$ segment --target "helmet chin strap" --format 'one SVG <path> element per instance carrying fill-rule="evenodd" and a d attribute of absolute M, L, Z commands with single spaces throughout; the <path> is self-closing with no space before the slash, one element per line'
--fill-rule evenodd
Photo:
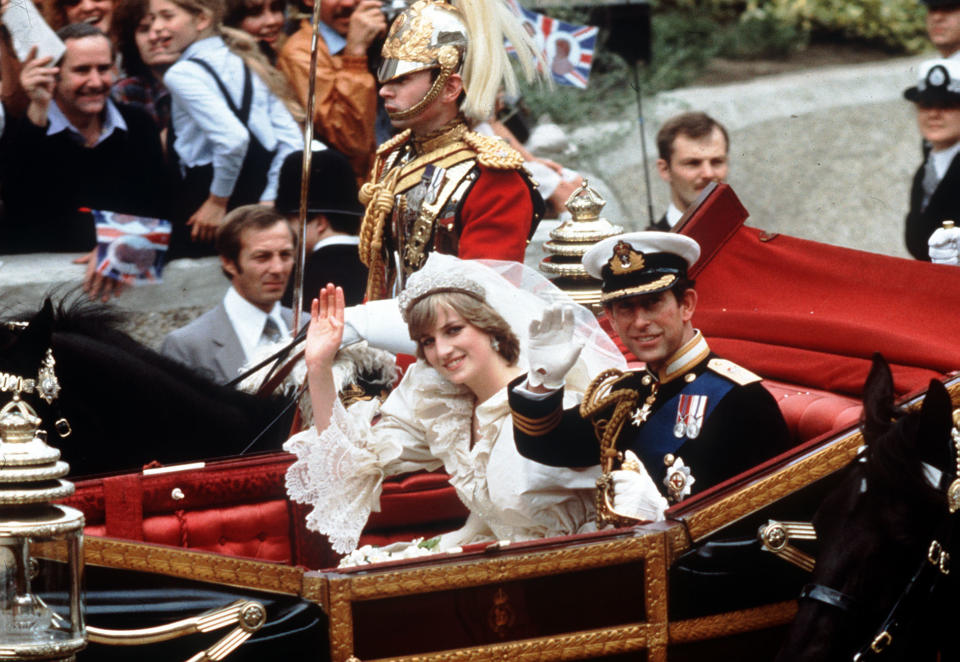
<path fill-rule="evenodd" d="M 406 120 L 419 114 L 437 98 L 450 76 L 454 72 L 459 60 L 459 53 L 454 47 L 444 47 L 437 58 L 441 66 L 439 74 L 423 98 L 418 102 L 409 108 L 387 114 L 391 120 Z"/>

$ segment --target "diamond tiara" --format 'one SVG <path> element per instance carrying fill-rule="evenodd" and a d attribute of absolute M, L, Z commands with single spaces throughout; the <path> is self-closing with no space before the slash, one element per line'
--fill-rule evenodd
<path fill-rule="evenodd" d="M 461 292 L 483 301 L 486 293 L 482 285 L 459 273 L 444 272 L 438 273 L 426 273 L 419 271 L 411 275 L 407 283 L 407 287 L 398 295 L 398 303 L 403 321 L 408 322 L 408 313 L 414 305 L 427 296 L 437 293 L 448 292 Z"/>

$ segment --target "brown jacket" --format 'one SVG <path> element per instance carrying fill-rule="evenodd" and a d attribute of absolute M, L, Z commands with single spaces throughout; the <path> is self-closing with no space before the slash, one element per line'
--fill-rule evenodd
<path fill-rule="evenodd" d="M 374 132 L 377 104 L 377 92 L 375 80 L 367 67 L 367 58 L 343 55 L 330 55 L 322 36 L 318 41 L 314 127 L 316 137 L 347 156 L 359 181 L 363 183 L 368 177 L 376 146 Z M 300 102 L 306 107 L 309 82 L 311 24 L 305 20 L 298 31 L 289 37 L 278 56 L 277 67 L 289 80 Z"/>

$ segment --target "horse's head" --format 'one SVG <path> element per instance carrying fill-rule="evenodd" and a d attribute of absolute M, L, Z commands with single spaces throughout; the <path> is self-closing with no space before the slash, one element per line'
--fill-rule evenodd
<path fill-rule="evenodd" d="M 863 432 L 865 447 L 856 461 L 849 466 L 838 487 L 823 502 L 813 519 L 820 547 L 813 576 L 800 601 L 798 615 L 778 660 L 850 660 L 856 652 L 874 639 L 878 629 L 926 557 L 932 538 L 947 515 L 944 486 L 955 477 L 956 463 L 951 435 L 952 421 L 950 396 L 940 381 L 932 380 L 920 410 L 903 411 L 895 406 L 892 373 L 883 358 L 877 355 L 865 386 Z M 888 651 L 892 659 L 908 650 L 913 657 L 929 640 L 917 644 L 917 632 L 905 632 L 892 641 Z"/>
<path fill-rule="evenodd" d="M 35 378 L 46 351 L 51 347 L 54 315 L 52 301 L 48 298 L 41 309 L 31 317 L 6 320 L 0 326 L 0 372 L 27 378 Z"/>

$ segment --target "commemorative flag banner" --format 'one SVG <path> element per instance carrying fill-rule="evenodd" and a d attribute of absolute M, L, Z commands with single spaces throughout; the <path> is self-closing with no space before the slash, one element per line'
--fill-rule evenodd
<path fill-rule="evenodd" d="M 97 272 L 105 276 L 130 285 L 139 285 L 160 282 L 171 231 L 171 223 L 166 220 L 100 210 L 90 210 L 96 223 L 97 246 Z"/>
<path fill-rule="evenodd" d="M 563 22 L 522 7 L 516 0 L 507 0 L 520 19 L 524 28 L 529 32 L 542 52 L 556 84 L 578 87 L 583 89 L 587 87 L 599 28 L 592 26 L 581 26 Z"/>

